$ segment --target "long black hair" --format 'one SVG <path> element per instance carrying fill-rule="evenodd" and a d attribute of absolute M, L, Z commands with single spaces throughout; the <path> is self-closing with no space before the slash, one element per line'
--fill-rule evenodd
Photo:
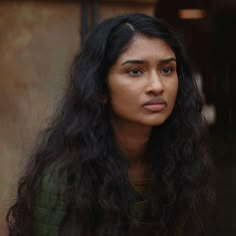
<path fill-rule="evenodd" d="M 7 217 L 11 236 L 34 235 L 34 209 L 36 196 L 40 191 L 43 173 L 50 167 L 53 173 L 57 173 L 58 193 L 60 195 L 60 176 L 66 176 L 66 186 L 63 192 L 67 213 L 61 223 L 62 228 L 67 218 L 73 213 L 75 231 L 84 235 L 126 235 L 132 223 L 130 209 L 134 201 L 133 193 L 128 178 L 128 165 L 127 160 L 117 146 L 109 116 L 109 107 L 100 100 L 104 96 L 109 98 L 109 89 L 107 85 L 107 75 L 110 68 L 128 47 L 135 35 L 139 34 L 149 37 L 156 37 L 166 42 L 176 55 L 179 86 L 175 107 L 171 115 L 164 124 L 153 128 L 150 143 L 155 158 L 152 164 L 153 179 L 150 185 L 151 192 L 149 201 L 151 214 L 156 217 L 156 221 L 167 235 L 175 235 L 176 229 L 181 227 L 191 235 L 204 235 L 206 224 L 206 213 L 212 201 L 212 192 L 209 185 L 211 173 L 211 164 L 206 151 L 204 138 L 205 122 L 201 114 L 202 103 L 182 42 L 169 25 L 159 19 L 141 14 L 129 14 L 111 18 L 102 22 L 89 36 L 85 45 L 75 59 L 71 69 L 70 82 L 61 106 L 48 128 L 44 132 L 40 143 L 36 148 L 27 166 L 25 176 L 20 179 L 16 203 L 10 208 Z"/>

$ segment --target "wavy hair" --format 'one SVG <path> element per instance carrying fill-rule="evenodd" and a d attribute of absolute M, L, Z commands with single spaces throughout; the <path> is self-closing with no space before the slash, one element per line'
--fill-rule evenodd
<path fill-rule="evenodd" d="M 84 47 L 75 59 L 71 69 L 69 86 L 64 97 L 63 102 L 49 126 L 43 133 L 42 137 L 27 165 L 25 174 L 20 180 L 16 202 L 8 211 L 7 219 L 11 236 L 34 235 L 34 213 L 35 197 L 40 190 L 43 173 L 50 166 L 57 172 L 58 194 L 60 194 L 60 187 L 61 177 L 66 173 L 66 185 L 64 193 L 67 212 L 61 224 L 62 230 L 69 216 L 73 214 L 75 232 L 79 235 L 127 235 L 133 222 L 130 212 L 130 208 L 134 202 L 134 194 L 128 179 L 128 165 L 127 160 L 117 146 L 109 116 L 109 105 L 101 103 L 101 96 L 109 97 L 109 91 L 107 83 L 107 75 L 111 66 L 116 62 L 119 57 L 129 46 L 135 35 L 139 34 L 149 37 L 156 37 L 166 42 L 176 55 L 179 86 L 175 107 L 171 115 L 164 124 L 153 128 L 150 142 L 150 146 L 155 156 L 152 165 L 153 180 L 150 184 L 151 193 L 149 201 L 151 214 L 156 217 L 156 221 L 165 235 L 176 235 L 176 228 L 183 227 L 186 235 L 203 235 L 206 230 L 207 210 L 213 201 L 213 195 L 210 187 L 211 167 L 212 166 L 205 147 L 205 121 L 201 114 L 202 103 L 186 53 L 182 42 L 170 26 L 161 20 L 142 14 L 129 14 L 108 19 L 99 24 L 88 38 Z"/>

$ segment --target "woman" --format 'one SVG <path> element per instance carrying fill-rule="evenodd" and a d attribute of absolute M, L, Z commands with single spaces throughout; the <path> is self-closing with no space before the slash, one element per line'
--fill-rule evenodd
<path fill-rule="evenodd" d="M 129 14 L 105 20 L 92 32 L 80 54 L 76 58 L 71 69 L 71 82 L 66 94 L 62 107 L 46 132 L 40 145 L 37 149 L 28 165 L 26 174 L 20 181 L 16 203 L 10 208 L 7 218 L 11 236 L 32 235 L 42 236 L 49 235 L 81 235 L 85 236 L 98 235 L 106 236 L 123 235 L 204 235 L 206 228 L 207 211 L 213 197 L 209 185 L 211 165 L 207 155 L 203 140 L 204 121 L 201 115 L 202 103 L 185 54 L 183 46 L 176 34 L 163 21 L 141 14 Z"/>

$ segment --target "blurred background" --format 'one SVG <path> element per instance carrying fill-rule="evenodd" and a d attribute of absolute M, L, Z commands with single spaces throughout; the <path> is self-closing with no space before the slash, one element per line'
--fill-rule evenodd
<path fill-rule="evenodd" d="M 88 34 L 98 22 L 108 17 L 124 13 L 140 12 L 159 17 L 164 19 L 175 27 L 183 36 L 191 58 L 200 90 L 202 94 L 205 104 L 203 112 L 207 119 L 210 132 L 209 145 L 216 168 L 216 182 L 217 206 L 212 235 L 236 236 L 236 189 L 235 185 L 236 177 L 236 109 L 235 103 L 236 99 L 236 31 L 236 0 L 125 0 L 93 0 L 89 1 L 51 0 L 12 0 L 6 1 L 0 0 L 0 125 L 0 235 L 4 235 L 4 217 L 9 204 L 14 200 L 17 181 L 22 174 L 24 165 L 35 142 L 39 131 L 44 128 L 59 102 L 65 88 L 68 77 L 69 67 L 75 54 L 83 44 Z"/>

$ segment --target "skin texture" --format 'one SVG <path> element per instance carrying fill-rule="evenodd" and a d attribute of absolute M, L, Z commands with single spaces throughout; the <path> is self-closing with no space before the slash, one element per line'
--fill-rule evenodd
<path fill-rule="evenodd" d="M 175 54 L 163 40 L 156 38 L 149 38 L 138 34 L 133 40 L 126 51 L 122 53 L 115 64 L 111 68 L 108 74 L 108 83 L 110 91 L 111 117 L 112 122 L 118 144 L 122 151 L 129 157 L 131 165 L 130 164 L 129 176 L 134 179 L 144 177 L 144 161 L 147 150 L 146 149 L 149 139 L 152 127 L 163 124 L 168 118 L 173 110 L 178 89 L 178 78 L 176 68 Z M 146 103 L 152 101 L 159 103 L 153 112 L 153 106 L 147 106 Z"/>
<path fill-rule="evenodd" d="M 176 62 L 173 60 L 165 64 L 163 61 L 171 58 L 175 59 L 175 54 L 163 40 L 155 38 L 148 38 L 140 35 L 135 37 L 128 49 L 121 55 L 109 71 L 108 78 L 109 87 L 111 96 L 110 101 L 113 116 L 126 122 L 131 122 L 145 126 L 153 126 L 163 124 L 172 112 L 174 106 L 178 88 L 178 78 L 176 70 Z M 151 111 L 146 109 L 144 104 L 152 100 L 157 100 L 162 99 L 167 103 L 163 110 L 159 111 Z M 141 62 L 128 62 L 132 60 L 136 60 Z"/>

